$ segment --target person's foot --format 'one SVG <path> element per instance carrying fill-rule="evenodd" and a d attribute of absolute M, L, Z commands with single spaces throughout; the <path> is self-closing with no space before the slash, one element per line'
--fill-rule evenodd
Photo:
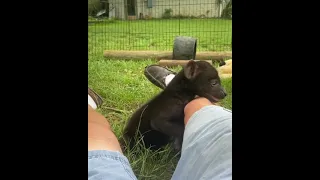
<path fill-rule="evenodd" d="M 176 75 L 177 73 L 170 70 L 164 67 L 157 65 L 150 65 L 145 67 L 144 74 L 149 81 L 158 87 L 162 89 L 163 89 L 166 87 L 166 83 L 165 80 L 168 75 L 173 74 L 171 75 Z"/>
<path fill-rule="evenodd" d="M 103 101 L 103 100 L 99 94 L 98 94 L 88 87 L 88 94 L 92 99 L 97 107 L 100 107 L 102 105 Z"/>

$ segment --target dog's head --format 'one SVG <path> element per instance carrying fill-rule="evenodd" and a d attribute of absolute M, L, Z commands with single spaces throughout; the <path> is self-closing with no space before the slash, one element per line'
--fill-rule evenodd
<path fill-rule="evenodd" d="M 227 94 L 225 90 L 221 85 L 220 76 L 219 78 L 218 72 L 212 65 L 205 61 L 196 61 L 190 60 L 184 68 L 184 76 L 189 80 L 190 90 L 191 90 L 196 94 L 201 97 L 205 97 L 206 98 L 212 102 L 217 102 L 223 99 L 227 96 Z"/>

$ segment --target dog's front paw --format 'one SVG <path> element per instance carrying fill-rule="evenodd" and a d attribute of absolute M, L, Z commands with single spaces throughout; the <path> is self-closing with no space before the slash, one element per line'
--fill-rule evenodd
<path fill-rule="evenodd" d="M 182 148 L 182 139 L 178 138 L 175 138 L 175 139 L 172 145 L 175 152 L 180 152 Z"/>

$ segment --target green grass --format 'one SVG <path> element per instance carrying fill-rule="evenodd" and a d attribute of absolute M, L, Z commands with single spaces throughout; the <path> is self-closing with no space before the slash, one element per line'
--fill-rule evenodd
<path fill-rule="evenodd" d="M 197 51 L 230 51 L 232 22 L 231 20 L 214 19 L 171 19 L 169 20 L 150 20 L 122 21 L 116 20 L 106 21 L 102 20 L 97 23 L 91 23 L 88 27 L 88 42 L 89 57 L 88 66 L 89 86 L 101 95 L 104 99 L 104 104 L 98 111 L 102 113 L 109 121 L 117 137 L 121 137 L 122 130 L 127 120 L 136 109 L 162 90 L 149 82 L 143 74 L 144 67 L 148 65 L 157 63 L 153 60 L 128 61 L 114 60 L 109 60 L 102 57 L 103 50 L 172 50 L 173 42 L 176 35 L 191 36 L 197 38 Z M 137 146 L 132 152 L 125 152 L 138 179 L 156 179 L 163 180 L 170 179 L 175 169 L 177 162 L 175 155 L 169 148 L 158 152 L 152 152 L 146 149 L 141 146 Z M 227 108 L 232 109 L 232 79 L 225 79 L 222 82 L 228 94 L 227 98 L 221 104 Z M 173 70 L 177 71 L 182 68 L 176 68 Z M 111 109 L 117 109 L 117 112 Z"/>
<path fill-rule="evenodd" d="M 89 25 L 88 28 L 89 54 L 95 53 L 102 54 L 103 50 L 172 50 L 174 38 L 178 35 L 189 36 L 197 38 L 198 42 L 197 51 L 231 51 L 231 46 L 232 20 L 214 19 L 175 19 L 165 20 L 141 20 L 129 21 L 111 20 Z M 180 28 L 178 27 L 180 22 Z"/>
<path fill-rule="evenodd" d="M 109 121 L 117 137 L 121 137 L 121 132 L 127 120 L 134 111 L 153 96 L 162 90 L 149 82 L 143 74 L 144 67 L 148 65 L 157 63 L 153 60 L 130 61 L 112 60 L 108 60 L 100 56 L 98 57 L 91 57 L 88 63 L 88 85 L 92 88 L 104 98 L 104 104 L 98 111 L 102 113 Z M 156 152 L 152 152 L 146 149 L 138 147 L 132 152 L 125 152 L 138 179 L 168 180 L 174 172 L 177 161 L 177 159 L 168 147 L 165 151 Z M 232 79 L 225 79 L 222 82 L 228 94 L 227 98 L 222 102 L 222 106 L 232 109 Z M 121 110 L 121 112 L 115 112 L 109 108 L 113 108 Z M 181 68 L 175 68 L 176 71 Z"/>

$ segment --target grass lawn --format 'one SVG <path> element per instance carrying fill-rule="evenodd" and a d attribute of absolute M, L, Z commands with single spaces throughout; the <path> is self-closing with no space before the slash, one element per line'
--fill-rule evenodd
<path fill-rule="evenodd" d="M 161 90 L 146 79 L 143 72 L 145 66 L 156 63 L 154 60 L 129 61 L 111 60 L 106 59 L 101 56 L 90 57 L 88 64 L 88 85 L 92 88 L 104 98 L 104 104 L 99 110 L 109 121 L 116 135 L 120 138 L 122 129 L 130 115 L 141 105 Z M 151 152 L 145 149 L 138 147 L 135 151 L 135 155 L 131 152 L 125 152 L 126 157 L 127 156 L 138 179 L 144 179 L 165 180 L 170 179 L 176 166 L 177 160 L 169 149 L 159 152 Z M 222 103 L 223 106 L 232 109 L 232 79 L 226 79 L 222 82 L 228 94 L 228 95 Z M 116 43 L 114 38 L 112 41 L 115 49 L 121 44 L 120 42 Z M 109 109 L 113 108 L 121 110 L 121 113 Z M 178 71 L 179 68 L 173 69 Z M 110 37 L 111 41 L 114 37 Z"/>
<path fill-rule="evenodd" d="M 114 20 L 88 25 L 89 54 L 101 53 L 105 50 L 172 50 L 175 36 L 179 35 L 195 37 L 198 41 L 197 46 L 197 51 L 231 51 L 232 20 L 214 19 L 172 19 L 168 20 L 146 20 L 124 21 Z"/>

